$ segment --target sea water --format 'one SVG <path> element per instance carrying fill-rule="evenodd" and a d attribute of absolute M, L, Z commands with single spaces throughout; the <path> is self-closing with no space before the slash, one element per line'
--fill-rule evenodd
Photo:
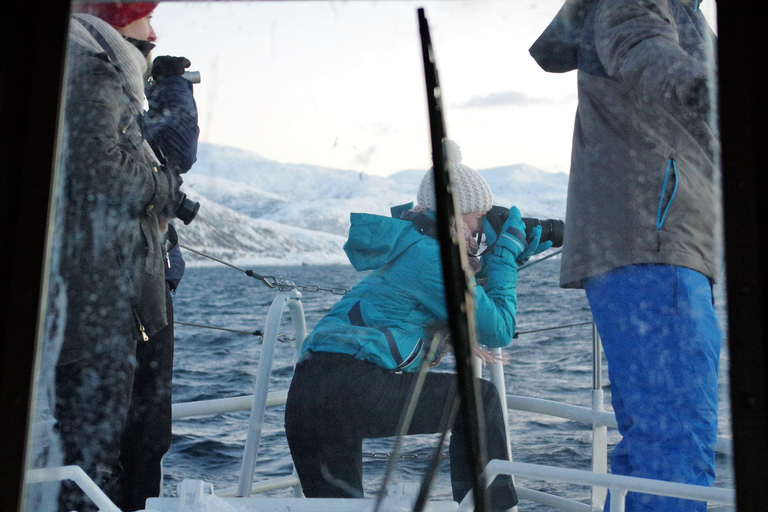
<path fill-rule="evenodd" d="M 176 325 L 173 389 L 173 402 L 185 402 L 253 394 L 261 346 L 261 337 L 249 333 L 264 330 L 267 313 L 276 293 L 257 280 L 227 266 L 188 268 L 174 297 L 175 321 L 241 331 L 245 334 L 206 328 Z M 592 321 L 584 291 L 558 288 L 559 259 L 555 258 L 521 270 L 518 288 L 518 332 L 524 332 L 505 349 L 505 379 L 508 394 L 552 400 L 585 407 L 591 407 L 592 371 L 592 330 L 590 325 L 548 330 L 543 329 Z M 164 496 L 175 496 L 178 483 L 187 478 L 205 480 L 218 489 L 237 485 L 247 431 L 249 410 L 174 420 L 171 447 L 164 460 Z M 510 411 L 509 421 L 512 452 L 514 461 L 586 470 L 591 470 L 591 428 L 581 423 L 529 413 Z M 283 429 L 284 405 L 266 410 L 255 474 L 256 481 L 289 475 L 293 469 Z M 325 288 L 350 288 L 364 275 L 347 266 L 252 267 L 247 267 L 259 274 L 285 278 L 299 285 L 315 285 Z M 392 482 L 419 482 L 437 443 L 437 436 L 411 436 L 404 442 Z M 363 445 L 364 490 L 367 497 L 376 496 L 394 445 L 394 438 L 366 440 Z M 302 297 L 308 331 L 341 297 L 330 292 L 302 292 Z M 590 490 L 580 486 L 516 478 L 519 486 L 589 503 Z M 269 391 L 288 389 L 292 373 L 292 350 L 287 343 L 277 345 Z M 721 359 L 720 396 L 720 434 L 730 436 L 727 347 L 724 343 Z M 451 499 L 448 457 L 444 449 L 433 489 L 434 499 Z M 718 453 L 716 487 L 734 487 L 731 458 Z M 522 501 L 520 511 L 543 511 L 551 508 Z M 717 288 L 718 310 L 724 326 L 726 321 L 721 292 Z M 609 450 L 621 439 L 615 429 L 609 429 Z M 270 491 L 267 496 L 291 496 L 292 489 Z M 449 370 L 453 360 L 447 356 L 438 368 Z M 292 333 L 287 312 L 281 330 Z M 610 410 L 610 388 L 606 390 L 606 409 Z M 732 507 L 712 506 L 709 510 L 726 511 Z M 604 385 L 608 384 L 606 365 L 603 359 Z"/>

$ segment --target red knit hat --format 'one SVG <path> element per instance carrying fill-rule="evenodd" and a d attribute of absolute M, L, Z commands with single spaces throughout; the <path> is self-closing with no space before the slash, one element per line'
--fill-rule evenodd
<path fill-rule="evenodd" d="M 123 28 L 133 22 L 149 15 L 155 8 L 157 4 L 153 2 L 131 3 L 118 3 L 86 3 L 73 5 L 73 12 L 91 14 L 103 20 L 115 28 Z"/>

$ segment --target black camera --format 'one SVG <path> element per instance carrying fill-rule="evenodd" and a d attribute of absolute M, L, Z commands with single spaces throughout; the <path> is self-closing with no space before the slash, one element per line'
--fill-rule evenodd
<path fill-rule="evenodd" d="M 178 195 L 174 199 L 178 198 L 178 200 L 175 204 L 171 203 L 171 209 L 173 213 L 173 216 L 177 218 L 187 225 L 194 219 L 200 207 L 200 203 L 188 199 L 185 193 L 179 191 Z"/>
<path fill-rule="evenodd" d="M 171 192 L 163 209 L 163 213 L 167 216 L 177 218 L 187 225 L 194 219 L 197 214 L 201 203 L 190 200 L 185 193 L 180 190 L 183 180 L 180 175 L 164 166 L 162 168 L 168 177 L 171 183 Z"/>
<path fill-rule="evenodd" d="M 526 237 L 530 236 L 533 228 L 540 225 L 542 228 L 540 243 L 548 241 L 552 241 L 552 247 L 561 247 L 563 244 L 564 226 L 565 227 L 564 221 L 556 219 L 550 219 L 542 220 L 534 218 L 522 218 L 525 228 Z M 502 227 L 509 215 L 509 209 L 504 207 L 494 205 L 486 214 L 486 218 L 498 236 Z"/>

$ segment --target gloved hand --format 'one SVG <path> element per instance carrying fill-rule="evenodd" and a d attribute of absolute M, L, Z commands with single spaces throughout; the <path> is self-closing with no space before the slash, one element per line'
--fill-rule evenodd
<path fill-rule="evenodd" d="M 517 260 L 529 246 L 528 242 L 525 235 L 525 226 L 522 221 L 520 212 L 518 208 L 513 206 L 509 211 L 509 215 L 502 227 L 499 236 L 485 218 L 483 222 L 487 245 L 492 247 L 493 254 L 501 256 L 510 255 Z M 535 238 L 536 247 L 542 230 L 539 228 L 539 237 Z"/>
<path fill-rule="evenodd" d="M 537 249 L 533 252 L 533 256 L 541 253 L 551 248 L 553 244 L 554 243 L 550 240 L 547 241 L 542 243 L 539 243 Z"/>
<path fill-rule="evenodd" d="M 540 243 L 541 233 L 542 235 L 542 229 L 541 224 L 532 228 L 531 233 L 527 239 L 528 246 L 516 259 L 519 265 L 525 264 L 532 255 L 538 254 L 548 249 L 552 246 L 552 241 L 547 241 L 543 243 Z"/>
<path fill-rule="evenodd" d="M 155 58 L 152 65 L 152 76 L 155 81 L 159 81 L 170 76 L 179 76 L 184 74 L 186 68 L 190 67 L 191 63 L 187 58 L 183 57 L 164 56 L 160 56 Z"/>
<path fill-rule="evenodd" d="M 175 212 L 181 198 L 181 193 L 180 189 L 181 183 L 181 177 L 166 166 L 164 164 L 160 169 L 167 178 L 169 186 L 169 190 L 167 200 L 161 211 L 161 213 L 169 218 L 175 217 Z"/>

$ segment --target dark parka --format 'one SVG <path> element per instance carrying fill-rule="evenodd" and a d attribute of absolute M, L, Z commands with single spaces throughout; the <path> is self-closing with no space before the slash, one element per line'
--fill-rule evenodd
<path fill-rule="evenodd" d="M 675 265 L 693 269 L 714 280 L 717 274 L 716 254 L 717 196 L 719 142 L 708 106 L 712 92 L 707 85 L 715 75 L 715 39 L 696 3 L 683 0 L 569 0 L 549 27 L 531 48 L 531 54 L 546 71 L 563 72 L 578 68 L 578 107 L 575 124 L 566 218 L 565 243 L 561 271 L 561 287 L 580 287 L 584 279 L 622 266 L 647 263 Z"/>
<path fill-rule="evenodd" d="M 95 41 L 86 35 L 78 39 L 71 37 L 68 53 L 69 63 L 65 105 L 62 178 L 64 200 L 59 210 L 63 223 L 61 242 L 60 274 L 66 288 L 67 316 L 59 364 L 64 364 L 108 351 L 125 352 L 125 346 L 167 325 L 166 312 L 163 256 L 156 212 L 161 210 L 168 197 L 169 181 L 143 138 L 140 126 L 141 110 L 130 97 L 122 70 Z"/>

